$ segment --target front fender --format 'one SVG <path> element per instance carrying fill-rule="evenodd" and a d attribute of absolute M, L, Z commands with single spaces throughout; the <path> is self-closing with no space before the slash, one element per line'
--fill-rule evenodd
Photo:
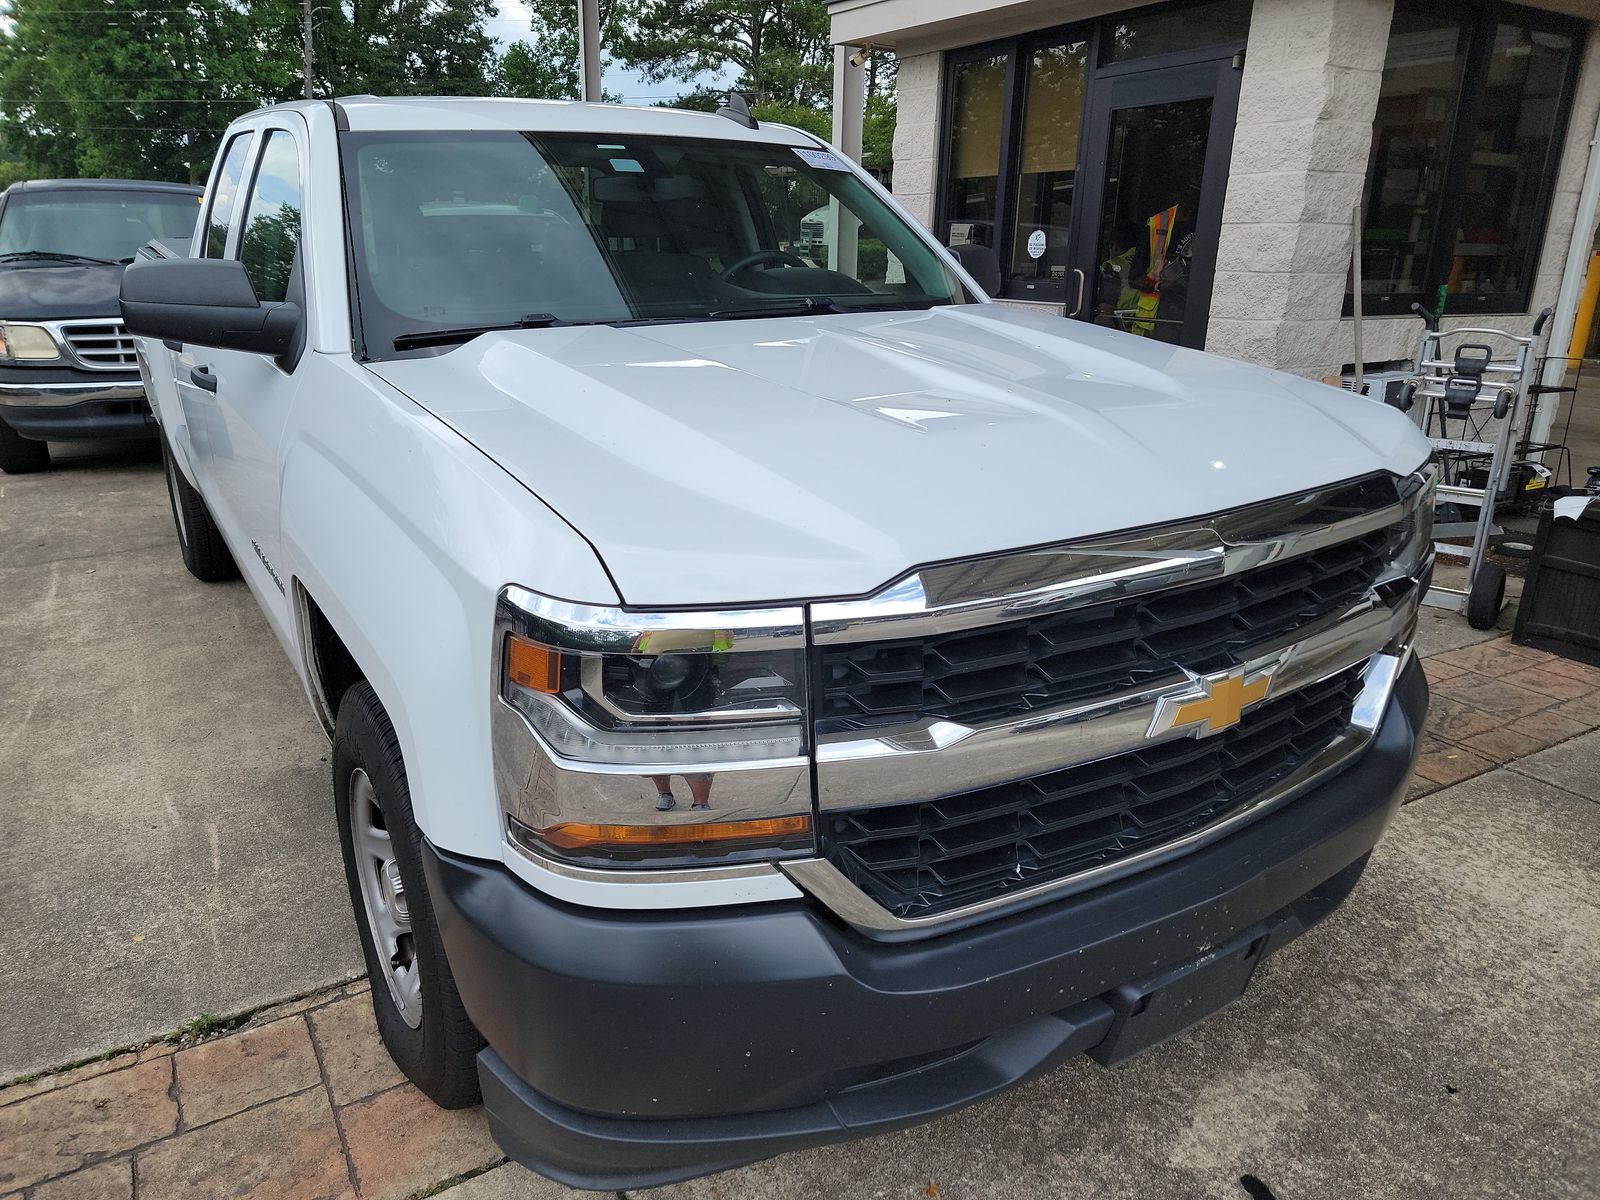
<path fill-rule="evenodd" d="M 502 832 L 493 778 L 489 728 L 493 620 L 497 592 L 510 581 L 593 603 L 618 603 L 607 575 L 587 542 L 481 452 L 422 409 L 349 359 L 310 354 L 305 365 L 315 373 L 300 395 L 284 445 L 281 517 L 283 563 L 337 632 L 381 699 L 399 736 L 417 821 L 428 838 L 463 855 L 498 859 Z M 300 633 L 302 664 L 310 662 Z"/>

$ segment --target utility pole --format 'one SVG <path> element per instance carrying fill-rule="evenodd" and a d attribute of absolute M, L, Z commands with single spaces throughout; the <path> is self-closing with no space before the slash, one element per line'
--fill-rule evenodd
<path fill-rule="evenodd" d="M 302 48 L 304 97 L 311 100 L 314 96 L 313 73 L 314 61 L 313 38 L 313 0 L 303 0 L 302 27 Z"/>

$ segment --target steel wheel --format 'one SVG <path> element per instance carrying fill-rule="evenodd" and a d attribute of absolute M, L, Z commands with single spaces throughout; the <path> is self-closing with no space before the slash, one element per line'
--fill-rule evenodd
<path fill-rule="evenodd" d="M 421 983 L 406 896 L 392 842 L 366 770 L 357 767 L 352 773 L 349 787 L 350 827 L 364 907 L 372 940 L 381 961 L 385 980 L 396 1008 L 408 1027 L 419 1028 L 422 1020 Z"/>

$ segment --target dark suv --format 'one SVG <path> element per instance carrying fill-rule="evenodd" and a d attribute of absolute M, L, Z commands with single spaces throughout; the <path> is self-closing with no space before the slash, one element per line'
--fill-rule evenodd
<path fill-rule="evenodd" d="M 17 183 L 0 194 L 0 470 L 12 473 L 42 470 L 49 465 L 47 441 L 153 437 L 154 431 L 133 341 L 120 320 L 118 298 L 122 270 L 142 244 L 154 240 L 183 243 L 194 233 L 201 189 L 186 185 L 124 180 L 46 180 Z"/>

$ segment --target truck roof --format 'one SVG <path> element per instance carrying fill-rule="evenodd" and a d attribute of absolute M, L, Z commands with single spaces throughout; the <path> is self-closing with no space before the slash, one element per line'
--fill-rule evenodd
<path fill-rule="evenodd" d="M 42 179 L 16 182 L 4 190 L 8 192 L 61 190 L 137 190 L 170 192 L 197 196 L 202 193 L 202 188 L 196 185 L 141 180 L 76 178 L 72 179 Z"/>
<path fill-rule="evenodd" d="M 442 97 L 384 97 L 362 95 L 337 98 L 334 102 L 351 131 L 496 130 L 698 137 L 793 145 L 816 145 L 813 136 L 785 125 L 763 123 L 757 130 L 716 114 L 689 110 L 561 100 Z M 330 103 L 319 101 L 295 101 L 263 111 L 282 109 L 306 110 Z M 260 110 L 240 120 L 260 117 Z"/>

